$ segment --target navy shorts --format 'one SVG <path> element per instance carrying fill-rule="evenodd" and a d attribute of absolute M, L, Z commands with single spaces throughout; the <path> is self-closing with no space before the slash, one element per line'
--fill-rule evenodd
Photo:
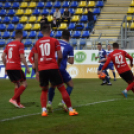
<path fill-rule="evenodd" d="M 63 82 L 66 83 L 70 81 L 71 79 L 71 77 L 69 73 L 65 70 L 60 70 L 60 72 L 62 76 Z"/>
<path fill-rule="evenodd" d="M 109 64 L 105 70 L 110 69 L 110 70 L 114 70 L 114 65 L 113 64 Z M 102 69 L 103 65 L 101 63 L 98 68 L 98 72 L 99 71 Z"/>

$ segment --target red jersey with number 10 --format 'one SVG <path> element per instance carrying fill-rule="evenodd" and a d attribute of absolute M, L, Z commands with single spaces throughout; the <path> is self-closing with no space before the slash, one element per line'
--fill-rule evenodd
<path fill-rule="evenodd" d="M 34 52 L 37 53 L 38 53 L 38 69 L 39 71 L 44 70 L 54 69 L 58 69 L 59 68 L 56 60 L 55 52 L 61 50 L 61 48 L 58 40 L 54 38 L 48 37 L 44 37 L 40 39 L 36 42 L 36 43 L 34 47 Z"/>
<path fill-rule="evenodd" d="M 7 44 L 5 49 L 4 52 L 5 52 L 7 56 L 6 63 L 6 70 L 21 70 L 21 62 L 20 55 L 21 53 L 24 54 L 24 44 L 19 41 L 13 41 Z"/>
<path fill-rule="evenodd" d="M 103 70 L 105 70 L 108 65 L 110 61 L 113 61 L 114 64 L 116 69 L 117 69 L 118 73 L 120 74 L 130 70 L 130 68 L 127 63 L 126 58 L 129 58 L 132 64 L 133 60 L 133 58 L 125 51 L 117 49 L 118 50 L 115 50 L 111 53 L 108 55 L 108 58 L 102 69 Z"/>

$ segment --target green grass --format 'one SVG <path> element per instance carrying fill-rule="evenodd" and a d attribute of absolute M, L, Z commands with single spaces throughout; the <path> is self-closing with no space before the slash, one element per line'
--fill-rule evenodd
<path fill-rule="evenodd" d="M 61 110 L 55 111 L 47 117 L 43 117 L 39 114 L 8 121 L 0 122 L 0 134 L 133 134 L 134 132 L 133 125 L 134 127 L 134 107 L 133 109 L 134 103 L 134 96 L 131 90 L 128 94 L 128 99 L 122 98 L 121 91 L 125 89 L 127 85 L 124 81 L 120 79 L 115 82 L 112 80 L 113 86 L 100 86 L 101 81 L 98 79 L 74 79 L 74 84 L 75 86 L 71 96 L 72 103 L 73 105 L 79 113 L 79 115 L 71 117 L 66 113 Z M 14 91 L 14 85 L 8 80 L 0 80 L 0 120 L 13 117 L 31 114 L 41 113 L 40 100 L 40 96 L 41 90 L 37 81 L 28 79 L 28 87 L 23 94 L 21 98 L 22 103 L 26 106 L 26 109 L 18 109 L 9 104 L 8 101 L 13 95 Z M 61 96 L 57 89 L 53 104 L 53 108 L 56 109 L 58 104 L 61 100 Z M 115 101 L 107 102 L 84 106 L 84 105 L 88 103 L 92 103 L 102 101 L 113 100 L 111 99 L 115 99 Z M 75 107 L 81 105 L 81 107 Z"/>

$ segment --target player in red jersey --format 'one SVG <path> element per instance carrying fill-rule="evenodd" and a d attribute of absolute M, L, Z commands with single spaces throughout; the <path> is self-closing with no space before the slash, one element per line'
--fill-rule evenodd
<path fill-rule="evenodd" d="M 121 78 L 125 80 L 128 84 L 128 86 L 123 92 L 122 90 L 122 94 L 126 97 L 127 97 L 127 93 L 129 90 L 133 90 L 134 84 L 134 77 L 132 72 L 126 61 L 126 58 L 129 58 L 130 62 L 130 66 L 133 67 L 133 58 L 125 51 L 119 49 L 119 44 L 117 43 L 113 43 L 113 49 L 114 51 L 109 54 L 107 60 L 102 69 L 101 72 L 107 67 L 111 60 L 114 63 L 115 67 L 119 74 Z"/>
<path fill-rule="evenodd" d="M 26 88 L 27 87 L 26 78 L 24 73 L 21 69 L 21 62 L 23 62 L 26 67 L 27 71 L 27 73 L 31 73 L 30 72 L 29 68 L 26 62 L 26 60 L 24 54 L 24 45 L 25 44 L 21 43 L 21 39 L 23 38 L 23 32 L 19 30 L 15 32 L 15 40 L 6 45 L 6 47 L 2 55 L 2 57 L 1 57 L 6 69 L 7 74 L 9 77 L 12 83 L 13 82 L 15 85 L 15 87 L 14 92 L 15 90 L 14 96 L 8 101 L 16 107 L 21 108 L 25 108 L 20 102 L 20 96 Z M 21 86 L 20 84 L 21 81 Z"/>
<path fill-rule="evenodd" d="M 79 114 L 72 108 L 70 98 L 66 90 L 59 70 L 59 66 L 62 59 L 62 54 L 60 45 L 57 39 L 53 38 L 50 37 L 50 26 L 48 25 L 44 25 L 42 28 L 43 38 L 39 39 L 36 43 L 34 47 L 35 59 L 36 75 L 37 79 L 39 76 L 40 85 L 42 89 L 41 97 L 42 115 L 42 116 L 46 116 L 48 115 L 46 107 L 47 101 L 47 97 L 49 86 L 49 80 L 53 86 L 57 86 L 58 90 L 61 92 L 62 96 L 63 99 L 69 109 L 69 114 L 70 116 Z M 57 52 L 58 58 L 56 61 L 55 52 Z"/>

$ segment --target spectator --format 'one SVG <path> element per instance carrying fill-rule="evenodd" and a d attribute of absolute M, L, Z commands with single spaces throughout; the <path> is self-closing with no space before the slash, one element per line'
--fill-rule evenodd
<path fill-rule="evenodd" d="M 88 9 L 90 8 L 87 8 L 88 14 L 88 27 L 91 33 L 92 31 L 94 34 L 94 28 L 93 30 L 94 24 L 94 14 Z"/>
<path fill-rule="evenodd" d="M 53 17 L 55 17 L 58 25 L 59 27 L 61 20 L 61 13 L 57 7 L 56 9 L 56 13 L 55 11 Z"/>
<path fill-rule="evenodd" d="M 67 20 L 69 25 L 70 22 L 71 14 L 68 10 L 68 8 L 65 8 L 65 10 L 63 14 L 62 21 L 63 23 L 65 19 L 66 20 Z"/>
<path fill-rule="evenodd" d="M 51 27 L 53 28 L 54 27 L 58 27 L 58 24 L 56 20 L 56 17 L 54 17 L 52 22 L 51 23 Z"/>
<path fill-rule="evenodd" d="M 41 27 L 41 29 L 43 25 L 48 25 L 48 23 L 49 25 L 48 20 L 45 16 L 46 15 L 43 15 L 41 21 L 40 20 Z"/>

